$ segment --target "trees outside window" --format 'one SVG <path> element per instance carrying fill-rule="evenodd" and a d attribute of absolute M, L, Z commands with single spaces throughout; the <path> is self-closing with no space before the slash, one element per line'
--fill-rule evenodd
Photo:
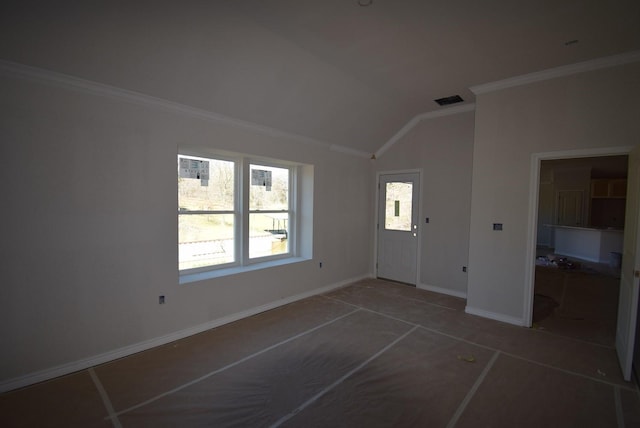
<path fill-rule="evenodd" d="M 272 165 L 268 163 L 250 163 L 244 158 L 234 160 L 178 155 L 178 235 L 179 271 L 187 271 L 244 265 L 257 260 L 264 260 L 291 255 L 292 222 L 292 181 L 295 175 L 293 167 Z M 248 194 L 246 198 L 241 197 L 244 191 Z"/>

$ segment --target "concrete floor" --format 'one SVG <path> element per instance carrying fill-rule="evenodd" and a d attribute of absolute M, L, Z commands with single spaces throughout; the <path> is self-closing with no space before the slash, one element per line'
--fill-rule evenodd
<path fill-rule="evenodd" d="M 596 343 L 613 348 L 615 343 L 619 287 L 620 279 L 615 277 L 595 272 L 588 272 L 577 270 L 563 270 L 555 268 L 537 267 L 536 272 L 535 292 L 537 297 L 544 296 L 550 298 L 557 306 L 550 312 L 536 318 L 536 305 L 534 305 L 534 318 L 537 328 L 544 329 L 549 332 Z"/>
<path fill-rule="evenodd" d="M 309 298 L 160 347 L 64 377 L 0 395 L 0 425 L 4 427 L 110 427 L 236 427 L 273 426 L 312 427 L 619 427 L 640 426 L 640 400 L 636 385 L 623 381 L 614 350 L 608 346 L 543 330 L 518 327 L 466 314 L 464 300 L 381 280 L 364 280 L 332 292 Z"/>

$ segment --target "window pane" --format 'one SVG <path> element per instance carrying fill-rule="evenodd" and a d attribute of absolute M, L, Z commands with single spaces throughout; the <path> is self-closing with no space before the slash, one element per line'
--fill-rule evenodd
<path fill-rule="evenodd" d="M 289 184 L 289 169 L 264 166 L 251 164 L 250 167 L 251 171 L 250 182 L 250 210 L 288 210 Z"/>
<path fill-rule="evenodd" d="M 413 184 L 410 182 L 406 183 L 402 182 L 388 182 L 386 186 L 385 226 L 386 230 L 411 231 L 412 213 L 412 188 Z"/>
<path fill-rule="evenodd" d="M 178 216 L 179 226 L 179 270 L 216 265 L 234 262 L 234 216 L 230 214 L 187 214 Z"/>
<path fill-rule="evenodd" d="M 250 258 L 262 257 L 281 254 L 285 254 L 289 252 L 288 242 L 289 230 L 289 213 L 283 213 L 261 214 L 252 213 L 249 217 L 249 226 L 250 230 L 249 243 L 249 254 Z"/>
<path fill-rule="evenodd" d="M 211 210 L 234 211 L 234 162 L 212 159 L 178 156 L 178 202 L 179 210 Z"/>

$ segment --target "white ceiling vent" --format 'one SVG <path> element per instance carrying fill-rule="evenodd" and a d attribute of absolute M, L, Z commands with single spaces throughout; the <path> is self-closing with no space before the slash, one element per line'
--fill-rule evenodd
<path fill-rule="evenodd" d="M 453 95 L 455 96 L 451 96 L 437 99 L 433 100 L 441 106 L 449 105 L 465 101 L 458 95 Z"/>

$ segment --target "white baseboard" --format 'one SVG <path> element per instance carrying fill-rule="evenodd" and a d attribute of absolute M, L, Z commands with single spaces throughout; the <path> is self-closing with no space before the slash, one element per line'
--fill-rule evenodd
<path fill-rule="evenodd" d="M 434 286 L 418 283 L 417 288 L 438 293 L 448 295 L 465 299 L 467 298 L 467 293 L 465 292 Z"/>
<path fill-rule="evenodd" d="M 527 326 L 522 318 L 518 318 L 502 314 L 493 312 L 471 307 L 466 305 L 465 312 L 469 314 L 491 319 L 519 326 Z"/>
<path fill-rule="evenodd" d="M 15 378 L 6 380 L 0 382 L 0 393 L 9 391 L 79 371 L 102 364 L 184 338 L 269 310 L 300 300 L 330 291 L 370 277 L 368 274 L 335 283 L 306 292 L 288 297 L 263 305 L 236 313 L 195 326 L 165 335 L 127 346 L 84 359 L 75 361 Z"/>

